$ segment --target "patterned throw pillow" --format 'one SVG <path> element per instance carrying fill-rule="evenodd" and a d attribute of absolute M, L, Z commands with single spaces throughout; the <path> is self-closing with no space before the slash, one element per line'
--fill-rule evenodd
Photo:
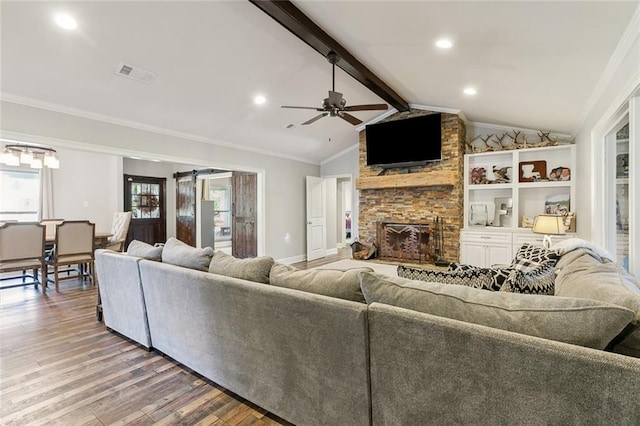
<path fill-rule="evenodd" d="M 554 262 L 548 261 L 541 264 L 532 270 L 526 272 L 514 268 L 505 282 L 500 291 L 529 294 L 550 295 L 554 295 L 555 285 L 555 273 Z"/>
<path fill-rule="evenodd" d="M 523 258 L 541 264 L 546 261 L 552 262 L 554 267 L 560 257 L 560 255 L 558 251 L 545 248 L 545 247 L 533 245 L 528 243 L 526 243 L 521 246 L 516 254 L 514 259 L 514 263 L 519 259 Z"/>
<path fill-rule="evenodd" d="M 397 274 L 399 277 L 428 282 L 435 282 L 447 284 L 462 285 L 475 288 L 490 290 L 492 289 L 492 273 L 485 268 L 483 268 L 455 271 L 445 271 L 422 269 L 398 265 Z"/>
<path fill-rule="evenodd" d="M 543 263 L 551 263 L 552 265 L 556 262 L 552 260 L 542 262 L 542 263 L 535 262 L 525 258 L 515 259 L 511 266 L 514 269 L 524 272 L 530 272 L 534 270 L 538 267 Z"/>
<path fill-rule="evenodd" d="M 492 281 L 489 290 L 495 291 L 499 291 L 508 277 L 512 270 L 512 267 L 504 268 L 483 268 L 473 265 L 467 264 L 451 263 L 449 266 L 449 271 L 459 271 L 482 270 L 488 271 L 491 273 Z"/>

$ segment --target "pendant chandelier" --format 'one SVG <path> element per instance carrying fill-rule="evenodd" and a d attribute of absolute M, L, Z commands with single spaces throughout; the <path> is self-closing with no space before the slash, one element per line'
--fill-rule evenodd
<path fill-rule="evenodd" d="M 22 164 L 28 164 L 31 168 L 38 169 L 45 167 L 52 169 L 59 169 L 59 160 L 56 150 L 52 148 L 22 143 L 16 144 L 5 144 L 0 153 L 0 164 L 5 164 L 11 166 L 19 166 Z"/>

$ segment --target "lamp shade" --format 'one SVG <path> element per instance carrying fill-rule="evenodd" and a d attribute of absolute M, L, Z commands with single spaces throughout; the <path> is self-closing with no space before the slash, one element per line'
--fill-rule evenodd
<path fill-rule="evenodd" d="M 539 215 L 535 217 L 532 231 L 535 233 L 549 235 L 565 235 L 565 227 L 562 216 L 554 215 Z"/>

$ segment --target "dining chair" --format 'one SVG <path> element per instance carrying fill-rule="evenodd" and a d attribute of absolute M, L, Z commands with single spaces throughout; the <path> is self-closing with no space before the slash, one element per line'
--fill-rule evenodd
<path fill-rule="evenodd" d="M 68 279 L 88 278 L 94 283 L 94 272 L 95 268 L 94 259 L 95 224 L 87 220 L 79 220 L 77 221 L 64 221 L 56 226 L 54 247 L 51 254 L 47 257 L 46 262 L 48 265 L 53 267 L 53 273 L 56 292 L 59 292 L 59 281 Z M 78 275 L 68 275 L 62 278 L 59 274 L 61 265 L 65 266 L 70 265 L 78 265 L 77 269 Z"/>
<path fill-rule="evenodd" d="M 43 219 L 39 222 L 45 226 L 46 241 L 53 242 L 55 238 L 56 225 L 61 224 L 65 219 Z"/>
<path fill-rule="evenodd" d="M 32 284 L 37 288 L 38 284 L 42 284 L 42 292 L 46 295 L 46 286 L 47 268 L 45 264 L 45 227 L 37 222 L 7 222 L 0 226 L 0 272 L 22 271 L 21 277 L 23 281 L 21 285 Z M 26 277 L 34 278 L 32 283 L 26 283 Z M 33 275 L 25 274 L 28 269 L 33 269 Z M 17 285 L 3 286 L 3 288 L 16 287 Z M 40 271 L 41 278 L 38 277 L 38 271 Z M 5 277 L 4 279 L 16 278 L 14 277 Z"/>
<path fill-rule="evenodd" d="M 107 245 L 103 248 L 116 251 L 123 251 L 124 245 L 126 239 L 132 216 L 132 212 L 117 212 L 114 214 L 111 231 L 112 236 L 108 238 Z"/>

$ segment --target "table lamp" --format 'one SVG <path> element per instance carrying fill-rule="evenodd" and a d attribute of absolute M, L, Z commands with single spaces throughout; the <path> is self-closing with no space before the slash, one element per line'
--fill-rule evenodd
<path fill-rule="evenodd" d="M 544 234 L 543 245 L 546 249 L 551 246 L 551 235 L 565 235 L 565 228 L 562 216 L 543 214 L 535 217 L 532 232 L 540 234 Z"/>

